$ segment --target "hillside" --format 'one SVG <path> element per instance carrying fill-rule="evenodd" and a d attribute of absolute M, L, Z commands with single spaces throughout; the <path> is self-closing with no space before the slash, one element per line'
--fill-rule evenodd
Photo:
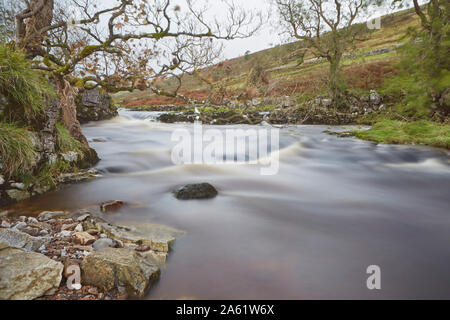
<path fill-rule="evenodd" d="M 304 58 L 305 63 L 299 66 L 298 61 L 303 44 L 299 42 L 293 42 L 237 58 L 228 60 L 201 71 L 201 76 L 212 81 L 216 90 L 221 89 L 227 97 L 233 98 L 248 92 L 247 85 L 249 78 L 255 71 L 264 74 L 265 82 L 250 93 L 250 98 L 259 97 L 297 96 L 298 99 L 303 100 L 325 92 L 325 79 L 328 66 L 325 62 L 307 63 L 314 57 L 308 52 Z M 343 74 L 352 90 L 364 92 L 380 87 L 384 80 L 396 74 L 395 62 L 399 59 L 394 48 L 403 43 L 407 28 L 419 26 L 419 21 L 413 10 L 406 10 L 382 17 L 380 30 L 374 30 L 368 39 L 357 44 L 356 56 L 343 61 Z M 114 98 L 117 103 L 125 107 L 168 105 L 183 105 L 184 101 L 155 95 L 149 91 L 119 92 Z M 193 76 L 185 76 L 180 92 L 192 98 L 201 99 L 207 97 L 209 93 L 208 86 L 197 77 Z M 157 84 L 161 89 L 169 90 L 174 86 L 169 79 L 163 83 Z"/>

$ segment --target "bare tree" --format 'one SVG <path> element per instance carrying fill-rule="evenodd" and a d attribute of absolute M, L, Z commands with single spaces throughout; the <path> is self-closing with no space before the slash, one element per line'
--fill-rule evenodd
<path fill-rule="evenodd" d="M 44 70 L 52 76 L 59 94 L 64 124 L 74 137 L 87 145 L 76 118 L 74 98 L 79 88 L 100 86 L 111 92 L 139 89 L 151 89 L 154 93 L 190 100 L 178 93 L 180 85 L 171 92 L 167 92 L 158 88 L 155 84 L 159 79 L 170 76 L 179 79 L 182 74 L 188 72 L 196 72 L 200 67 L 212 62 L 217 55 L 219 47 L 214 44 L 216 40 L 229 40 L 251 36 L 259 27 L 262 21 L 261 14 L 248 14 L 229 1 L 223 19 L 209 18 L 206 7 L 197 1 L 185 0 L 183 5 L 173 4 L 171 0 L 117 0 L 104 3 L 92 0 L 20 0 L 23 10 L 16 15 L 16 46 L 25 50 L 34 63 L 34 68 Z"/>
<path fill-rule="evenodd" d="M 305 48 L 311 51 L 317 58 L 325 58 L 329 63 L 329 87 L 331 95 L 336 106 L 339 102 L 342 91 L 342 80 L 339 73 L 340 65 L 343 54 L 354 46 L 356 40 L 362 40 L 363 32 L 367 30 L 364 25 L 355 25 L 358 20 L 374 2 L 370 0 L 274 0 L 276 4 L 281 22 L 284 28 L 292 37 L 305 42 Z"/>

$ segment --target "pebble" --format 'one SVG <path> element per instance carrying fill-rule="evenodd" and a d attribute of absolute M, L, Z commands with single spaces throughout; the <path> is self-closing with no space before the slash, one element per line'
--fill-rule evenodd
<path fill-rule="evenodd" d="M 19 229 L 27 227 L 27 224 L 25 222 L 21 221 L 22 222 L 19 222 L 15 225 L 13 229 Z"/>
<path fill-rule="evenodd" d="M 86 214 L 84 215 L 83 215 L 77 218 L 77 220 L 78 222 L 82 222 L 86 220 L 90 215 L 91 214 Z"/>
<path fill-rule="evenodd" d="M 39 223 L 37 219 L 33 217 L 29 217 L 27 221 L 30 223 L 37 223 L 35 224 Z"/>
<path fill-rule="evenodd" d="M 83 232 L 83 229 L 82 224 L 78 224 L 75 228 L 74 231 L 77 232 Z"/>
<path fill-rule="evenodd" d="M 111 247 L 112 248 L 116 247 L 115 246 L 115 244 L 114 240 L 107 238 L 102 238 L 95 241 L 92 246 L 95 249 L 93 250 L 99 251 L 105 248 Z"/>
<path fill-rule="evenodd" d="M 10 228 L 11 226 L 11 224 L 5 221 L 2 221 L 1 226 L 5 228 Z"/>
<path fill-rule="evenodd" d="M 100 233 L 100 238 L 107 238 L 107 235 L 103 233 L 101 235 Z"/>
<path fill-rule="evenodd" d="M 59 235 L 61 236 L 59 237 L 71 237 L 72 235 L 72 231 L 63 230 L 65 231 L 61 231 Z"/>
<path fill-rule="evenodd" d="M 42 230 L 38 233 L 43 236 L 48 235 L 48 231 L 46 230 Z"/>
<path fill-rule="evenodd" d="M 27 218 L 24 216 L 20 216 L 19 219 L 21 222 L 25 222 Z"/>

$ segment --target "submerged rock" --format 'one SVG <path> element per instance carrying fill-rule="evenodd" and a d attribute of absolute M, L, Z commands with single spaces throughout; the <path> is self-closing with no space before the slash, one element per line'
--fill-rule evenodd
<path fill-rule="evenodd" d="M 27 252 L 21 249 L 11 248 L 4 244 L 0 244 L 0 300 L 28 300 L 38 298 L 44 295 L 48 292 L 58 288 L 61 282 L 63 267 L 61 263 L 48 258 L 41 254 L 37 253 Z"/>
<path fill-rule="evenodd" d="M 39 214 L 37 218 L 38 218 L 39 221 L 47 221 L 51 219 L 60 218 L 66 216 L 66 213 L 61 211 L 52 212 L 48 211 L 44 211 Z"/>
<path fill-rule="evenodd" d="M 101 204 L 100 207 L 101 211 L 104 212 L 114 211 L 120 209 L 124 204 L 124 202 L 123 201 L 115 200 L 110 200 L 112 201 L 108 201 Z"/>
<path fill-rule="evenodd" d="M 171 234 L 163 230 L 159 229 L 155 226 L 151 231 L 143 233 L 129 228 L 117 226 L 113 226 L 109 224 L 105 223 L 100 223 L 100 226 L 103 232 L 110 237 L 116 240 L 119 240 L 126 243 L 132 243 L 140 245 L 148 245 L 152 250 L 160 252 L 169 252 L 171 246 L 175 241 L 175 237 Z"/>
<path fill-rule="evenodd" d="M 107 291 L 111 290 L 117 287 L 124 287 L 126 291 L 130 296 L 139 297 L 143 297 L 150 285 L 151 281 L 157 279 L 160 274 L 160 269 L 152 260 L 138 255 L 135 251 L 127 249 L 121 249 L 105 248 L 86 257 L 83 261 L 81 266 L 82 272 L 82 283 L 85 285 L 93 285 Z"/>
<path fill-rule="evenodd" d="M 206 199 L 215 198 L 218 194 L 218 192 L 210 183 L 202 183 L 200 184 L 192 184 L 184 186 L 175 190 L 174 193 L 177 199 L 182 200 Z"/>

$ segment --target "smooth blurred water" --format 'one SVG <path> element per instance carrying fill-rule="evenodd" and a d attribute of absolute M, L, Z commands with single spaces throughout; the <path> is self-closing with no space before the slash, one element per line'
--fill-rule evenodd
<path fill-rule="evenodd" d="M 74 210 L 98 204 L 105 200 L 117 199 L 141 205 L 127 207 L 107 217 L 115 222 L 130 221 L 159 223 L 186 230 L 188 234 L 177 241 L 159 280 L 148 294 L 149 299 L 197 298 L 202 299 L 296 299 L 329 298 L 333 299 L 374 298 L 450 298 L 450 166 L 448 153 L 425 147 L 380 145 L 351 138 L 344 139 L 324 134 L 325 126 L 292 126 L 281 129 L 280 172 L 274 176 L 261 176 L 259 166 L 241 165 L 172 165 L 170 136 L 177 127 L 192 130 L 193 124 L 163 124 L 155 122 L 153 113 L 121 111 L 121 116 L 109 121 L 88 124 L 82 128 L 102 159 L 98 166 L 104 177 L 62 189 L 18 204 L 9 208 L 19 213 L 35 213 L 45 210 Z M 219 189 L 219 197 L 206 201 L 177 201 L 170 192 L 178 186 L 197 182 L 209 182 Z M 368 265 L 380 265 L 382 274 L 382 291 L 369 291 L 366 286 Z M 216 127 L 219 131 L 229 128 L 250 128 L 250 126 Z"/>

